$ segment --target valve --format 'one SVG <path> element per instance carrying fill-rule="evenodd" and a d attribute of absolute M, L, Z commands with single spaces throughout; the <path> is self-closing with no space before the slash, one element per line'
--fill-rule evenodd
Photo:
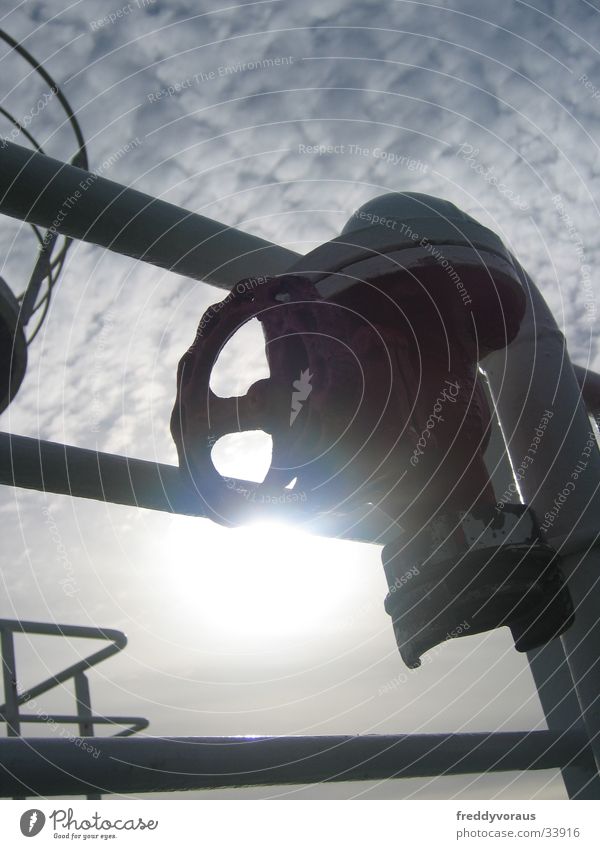
<path fill-rule="evenodd" d="M 305 304 L 318 296 L 314 288 L 298 278 L 279 280 L 275 278 L 249 278 L 239 282 L 223 301 L 210 307 L 202 317 L 193 343 L 179 363 L 177 375 L 177 398 L 171 419 L 171 431 L 177 447 L 180 465 L 202 500 L 210 517 L 224 525 L 237 525 L 251 518 L 257 501 L 268 496 L 276 499 L 286 494 L 285 487 L 293 478 L 282 469 L 271 466 L 263 483 L 250 490 L 239 487 L 219 474 L 212 461 L 211 452 L 216 441 L 225 434 L 247 430 L 263 430 L 270 433 L 280 429 L 285 416 L 285 402 L 282 385 L 273 379 L 261 380 L 252 385 L 245 396 L 225 398 L 215 395 L 210 388 L 210 376 L 220 352 L 226 343 L 243 324 L 271 308 L 290 309 L 301 297 Z M 295 491 L 301 504 L 306 502 L 305 494 Z M 290 382 L 288 412 L 291 407 L 292 386 Z"/>
<path fill-rule="evenodd" d="M 391 469 L 406 465 L 418 438 L 410 417 L 410 403 L 405 390 L 408 364 L 397 357 L 392 330 L 371 323 L 352 310 L 326 301 L 309 280 L 297 274 L 271 278 L 250 278 L 240 281 L 224 300 L 208 309 L 200 322 L 194 342 L 179 363 L 176 401 L 170 424 L 181 467 L 212 518 L 225 525 L 236 525 L 260 515 L 262 508 L 293 504 L 300 519 L 324 512 L 348 512 L 355 504 L 367 501 Z M 221 398 L 214 394 L 209 385 L 212 368 L 228 339 L 246 322 L 255 316 L 263 324 L 270 377 L 256 382 L 243 397 Z M 222 435 L 247 430 L 262 430 L 272 436 L 272 462 L 263 482 L 248 488 L 219 475 L 211 459 L 211 449 Z"/>
<path fill-rule="evenodd" d="M 444 514 L 424 527 L 418 536 L 405 540 L 399 539 L 384 547 L 382 557 L 389 589 L 384 608 L 392 619 L 394 634 L 401 657 L 410 669 L 420 666 L 420 656 L 430 649 L 448 640 L 462 636 L 470 636 L 505 626 L 510 628 L 517 651 L 524 652 L 536 648 L 557 637 L 572 624 L 574 616 L 573 604 L 561 572 L 558 554 L 543 542 L 535 515 L 524 505 L 505 505 L 503 512 L 481 506 L 470 513 L 458 512 Z"/>
<path fill-rule="evenodd" d="M 508 345 L 516 335 L 525 311 L 525 297 L 517 265 L 498 237 L 450 203 L 422 194 L 395 193 L 373 200 L 356 212 L 340 236 L 307 255 L 286 276 L 245 279 L 202 317 L 194 343 L 179 363 L 176 402 L 170 423 L 181 466 L 212 518 L 230 526 L 261 514 L 263 505 L 294 503 L 299 520 L 321 513 L 345 514 L 358 506 L 374 505 L 390 516 L 390 525 L 403 528 L 398 539 L 387 544 L 382 554 L 389 590 L 386 604 L 401 655 L 409 666 L 417 666 L 422 653 L 446 639 L 509 625 L 518 650 L 526 651 L 562 633 L 572 622 L 573 609 L 556 554 L 543 543 L 533 513 L 520 505 L 495 515 L 496 498 L 484 459 L 492 421 L 477 363 L 488 353 Z M 219 398 L 209 389 L 211 371 L 223 346 L 241 325 L 255 316 L 263 326 L 270 378 L 256 382 L 243 397 Z M 272 462 L 263 483 L 247 488 L 220 477 L 211 460 L 211 448 L 224 433 L 260 429 L 272 435 Z"/>

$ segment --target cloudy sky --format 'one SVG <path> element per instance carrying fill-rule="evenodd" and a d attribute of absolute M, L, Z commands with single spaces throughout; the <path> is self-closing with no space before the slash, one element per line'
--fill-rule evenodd
<path fill-rule="evenodd" d="M 599 0 L 441 0 L 437 3 L 402 0 L 265 0 L 219 8 L 205 1 L 48 2 L 3 3 L 0 26 L 24 43 L 64 88 L 88 143 L 91 170 L 303 253 L 336 235 L 358 205 L 386 191 L 420 191 L 447 198 L 500 234 L 536 280 L 566 334 L 573 360 L 600 370 L 598 343 L 581 292 L 586 269 L 597 267 L 600 101 Z M 3 550 L 1 616 L 120 628 L 130 637 L 126 651 L 89 674 L 96 712 L 148 716 L 151 734 L 344 733 L 520 730 L 546 727 L 525 658 L 514 651 L 507 631 L 454 640 L 394 688 L 384 686 L 404 672 L 382 602 L 386 591 L 379 548 L 285 531 L 228 530 L 200 520 L 5 488 L 0 503 Z M 218 290 L 81 243 L 72 249 L 43 330 L 31 347 L 26 383 L 0 422 L 1 430 L 168 463 L 177 462 L 168 427 L 178 363 L 205 308 L 223 296 Z M 554 771 L 212 793 L 204 795 L 300 798 L 565 798 L 562 783 Z M 237 394 L 267 372 L 258 329 L 249 325 L 223 354 L 214 383 L 223 394 Z M 2 106 L 25 116 L 45 89 L 23 61 L 0 43 Z M 19 222 L 2 219 L 0 274 L 18 294 L 33 265 L 34 238 Z M 60 649 L 34 639 L 17 645 L 23 687 L 40 679 L 88 648 L 76 640 Z M 29 126 L 50 156 L 67 159 L 76 149 L 58 104 L 52 102 Z M 224 473 L 259 477 L 269 459 L 264 437 L 232 440 L 221 454 Z M 43 703 L 56 711 L 73 703 L 67 688 Z M 560 195 L 572 225 L 566 228 L 551 197 Z M 332 146 L 330 154 L 307 153 L 313 145 Z M 77 591 L 64 593 L 67 569 Z"/>

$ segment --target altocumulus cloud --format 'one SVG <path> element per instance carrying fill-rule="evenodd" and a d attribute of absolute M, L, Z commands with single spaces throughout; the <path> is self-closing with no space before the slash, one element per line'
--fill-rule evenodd
<path fill-rule="evenodd" d="M 358 205 L 385 191 L 424 191 L 450 199 L 500 233 L 536 279 L 566 333 L 573 358 L 599 370 L 598 342 L 581 292 L 588 265 L 594 277 L 598 261 L 597 142 L 600 130 L 600 62 L 597 49 L 600 19 L 588 2 L 401 2 L 313 0 L 305 4 L 268 0 L 218 10 L 203 2 L 77 2 L 64 9 L 54 0 L 40 14 L 34 5 L 21 5 L 2 24 L 45 62 L 73 103 L 89 144 L 90 166 L 104 175 L 303 252 L 336 235 Z M 95 688 L 110 712 L 127 712 L 142 699 L 156 733 L 196 733 L 201 732 L 423 730 L 535 727 L 542 719 L 527 668 L 502 635 L 459 641 L 419 676 L 412 676 L 396 706 L 371 696 L 398 671 L 388 623 L 378 605 L 384 587 L 375 578 L 362 589 L 373 596 L 373 614 L 360 623 L 373 642 L 338 660 L 333 674 L 319 663 L 340 650 L 339 633 L 358 640 L 346 618 L 310 658 L 255 658 L 255 676 L 234 655 L 197 649 L 211 639 L 201 623 L 181 622 L 180 610 L 164 611 L 165 563 L 154 542 L 169 532 L 172 520 L 134 510 L 4 490 L 0 521 L 7 541 L 3 615 L 123 626 L 131 640 L 118 672 L 104 671 Z M 83 244 L 73 248 L 42 335 L 33 346 L 25 385 L 3 420 L 3 429 L 168 462 L 176 460 L 168 431 L 176 365 L 204 309 L 222 296 L 205 286 Z M 469 779 L 405 785 L 406 793 L 556 796 L 562 792 L 552 776 L 488 777 L 468 789 Z M 224 393 L 240 392 L 265 370 L 259 335 L 251 328 L 225 352 L 218 385 Z M 15 223 L 2 221 L 2 276 L 17 289 L 25 283 L 32 244 Z M 40 90 L 16 58 L 1 51 L 2 78 L 16 85 L 4 102 L 23 115 Z M 69 134 L 50 105 L 31 127 L 50 154 L 61 158 L 71 151 Z M 79 588 L 72 598 L 60 590 L 65 567 L 54 553 L 41 510 L 49 505 Z M 200 521 L 197 533 L 223 556 L 229 544 L 228 532 Z M 357 563 L 370 563 L 378 576 L 377 551 L 345 544 Z M 462 144 L 477 151 L 477 169 L 459 153 Z M 398 793 L 390 784 L 358 791 L 391 796 Z M 232 692 L 252 708 L 231 712 Z M 551 198 L 559 196 L 570 225 Z M 524 209 L 515 208 L 515 195 L 527 201 Z M 183 708 L 202 703 L 200 715 Z M 506 192 L 488 174 L 499 174 Z M 175 582 L 178 562 L 168 564 Z M 437 706 L 442 685 L 444 712 Z"/>

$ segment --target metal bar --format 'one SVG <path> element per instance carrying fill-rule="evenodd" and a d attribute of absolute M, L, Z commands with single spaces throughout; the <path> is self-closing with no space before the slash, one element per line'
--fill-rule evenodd
<path fill-rule="evenodd" d="M 0 620 L 0 628 L 12 638 L 12 632 L 48 635 L 90 638 L 111 640 L 111 645 L 99 650 L 17 696 L 17 706 L 24 704 L 92 666 L 121 651 L 127 645 L 127 638 L 122 632 L 111 629 L 105 629 L 83 626 L 75 626 L 40 623 L 16 620 Z M 0 706 L 0 716 L 6 716 L 7 704 Z"/>
<path fill-rule="evenodd" d="M 530 732 L 462 734 L 219 738 L 94 738 L 94 747 L 98 754 L 93 757 L 79 746 L 52 738 L 0 740 L 0 796 L 10 796 L 17 792 L 44 795 L 80 794 L 92 791 L 104 793 L 134 793 L 224 787 L 329 781 L 374 780 L 515 770 L 556 768 L 568 763 L 589 764 L 593 759 L 587 747 L 587 736 L 581 732 L 556 733 L 548 731 Z"/>
<path fill-rule="evenodd" d="M 18 737 L 20 733 L 19 712 L 16 665 L 13 634 L 9 629 L 4 627 L 0 623 L 0 631 L 2 658 L 4 692 L 5 696 L 5 703 L 0 710 L 2 710 L 7 724 L 7 736 L 12 737 Z"/>
<path fill-rule="evenodd" d="M 92 712 L 89 683 L 84 670 L 124 648 L 128 640 L 122 632 L 85 626 L 68 626 L 18 620 L 0 619 L 0 631 L 4 672 L 5 704 L 0 707 L 0 720 L 7 723 L 8 737 L 20 737 L 20 722 L 31 722 L 77 723 L 80 737 L 94 737 L 94 724 L 121 724 L 130 725 L 115 736 L 124 737 L 132 735 L 148 726 L 148 720 L 138 717 L 94 717 Z M 111 639 L 112 644 L 24 692 L 19 697 L 18 692 L 14 648 L 14 636 L 15 632 L 59 636 Z M 19 706 L 36 696 L 49 690 L 72 677 L 74 682 L 77 716 L 66 715 L 50 716 L 46 713 L 35 715 L 19 714 Z M 102 796 L 95 792 L 87 792 L 87 800 L 99 800 Z M 13 793 L 13 798 L 24 798 L 20 791 L 17 795 Z M 86 746 L 86 753 L 91 750 Z"/>
<path fill-rule="evenodd" d="M 93 727 L 93 714 L 92 716 L 89 682 L 84 672 L 80 672 L 74 676 L 75 694 L 78 716 L 79 735 L 82 737 L 93 736 L 94 732 Z"/>
<path fill-rule="evenodd" d="M 575 624 L 561 637 L 583 718 L 596 759 L 596 766 L 600 766 L 600 618 L 598 614 L 598 591 L 600 587 L 600 551 L 596 545 L 600 536 L 598 517 L 600 513 L 600 454 L 569 358 L 565 342 L 547 305 L 533 282 L 517 264 L 528 295 L 527 312 L 518 336 L 508 348 L 490 355 L 483 363 L 514 469 L 518 468 L 528 454 L 534 458 L 518 482 L 523 498 L 535 511 L 550 542 L 556 537 L 568 542 L 571 537 L 588 539 L 586 546 L 561 558 L 561 567 L 566 577 L 576 610 Z M 570 549 L 561 544 L 557 550 L 562 556 Z M 536 434 L 539 438 L 532 456 L 530 449 Z M 555 693 L 552 699 L 558 702 L 563 694 Z M 567 686 L 563 676 L 561 686 Z"/>
<path fill-rule="evenodd" d="M 557 731 L 584 727 L 579 704 L 562 644 L 559 640 L 554 640 L 539 649 L 527 653 L 529 664 L 549 729 Z M 494 414 L 491 438 L 484 457 L 497 494 L 510 492 L 509 487 L 514 481 L 514 476 L 500 428 Z M 593 764 L 591 771 L 579 766 L 561 767 L 561 774 L 570 799 L 600 799 L 600 779 Z M 489 395 L 489 388 L 484 380 L 483 385 Z M 489 398 L 491 408 L 493 409 L 493 399 Z"/>
<path fill-rule="evenodd" d="M 113 735 L 115 737 L 129 737 L 136 734 L 140 731 L 145 730 L 149 725 L 149 719 L 138 717 L 109 717 L 101 718 L 95 717 L 95 723 L 104 723 L 105 719 L 107 724 L 115 724 L 128 725 L 130 726 Z"/>
<path fill-rule="evenodd" d="M 557 731 L 568 729 L 584 729 L 584 725 L 580 707 L 574 687 L 563 645 L 560 640 L 554 640 L 536 650 L 528 652 L 529 663 L 549 729 Z M 561 773 L 569 798 L 581 800 L 600 800 L 600 777 L 595 767 L 595 763 L 591 763 L 588 768 L 581 765 L 571 765 L 561 767 Z"/>
<path fill-rule="evenodd" d="M 581 389 L 584 402 L 588 411 L 596 420 L 600 419 L 600 375 L 583 367 L 573 364 L 573 368 L 578 384 Z"/>
<path fill-rule="evenodd" d="M 58 238 L 57 233 L 50 233 L 45 240 L 39 251 L 38 256 L 27 287 L 24 294 L 19 313 L 19 318 L 22 326 L 26 326 L 31 318 L 43 282 L 49 273 L 52 254 Z"/>
<path fill-rule="evenodd" d="M 128 725 L 135 726 L 135 732 L 130 729 L 126 729 L 128 735 L 147 727 L 149 723 L 148 720 L 140 717 L 120 716 L 96 716 L 92 715 L 91 718 L 93 725 Z M 59 724 L 78 724 L 80 719 L 79 715 L 61 714 L 25 714 L 21 712 L 19 718 L 21 723 L 46 723 L 49 721 Z M 5 721 L 5 716 L 0 711 L 0 721 Z M 124 736 L 124 732 L 120 732 L 117 736 Z"/>
<path fill-rule="evenodd" d="M 85 673 L 81 672 L 74 676 L 75 694 L 78 712 L 78 719 L 79 733 L 80 737 L 89 737 L 93 736 L 93 718 L 91 708 L 91 702 L 89 684 Z M 86 796 L 87 800 L 98 800 L 102 798 L 100 793 L 88 793 Z"/>
<path fill-rule="evenodd" d="M 0 144 L 0 212 L 60 234 L 88 242 L 191 278 L 229 289 L 243 277 L 283 273 L 300 257 L 296 253 L 254 236 L 60 161 L 4 140 Z"/>
<path fill-rule="evenodd" d="M 178 514 L 202 517 L 206 515 L 203 502 L 186 483 L 178 467 L 94 451 L 7 433 L 0 433 L 0 484 L 151 509 Z M 346 516 L 322 516 L 308 521 L 302 517 L 302 527 L 317 534 L 367 542 L 376 541 L 383 545 L 394 533 L 394 528 L 387 516 L 372 507 Z M 293 521 L 299 518 L 292 503 L 285 503 L 277 508 L 277 519 Z M 239 488 L 252 488 L 252 482 L 237 480 Z M 275 508 L 269 505 L 268 512 L 270 517 L 275 519 Z"/>
<path fill-rule="evenodd" d="M 0 435 L 0 483 L 32 489 L 170 512 L 176 512 L 188 515 L 203 515 L 202 504 L 193 492 L 186 489 L 178 467 L 129 458 L 4 433 Z"/>
<path fill-rule="evenodd" d="M 127 639 L 124 633 L 116 629 L 93 626 L 82 626 L 67 624 L 38 622 L 29 620 L 0 618 L 0 627 L 15 633 L 24 633 L 51 636 L 60 636 L 76 638 L 104 639 L 113 641 L 121 651 L 127 644 Z"/>

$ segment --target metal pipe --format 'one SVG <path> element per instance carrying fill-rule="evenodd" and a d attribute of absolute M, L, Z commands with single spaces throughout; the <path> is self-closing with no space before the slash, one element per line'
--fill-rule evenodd
<path fill-rule="evenodd" d="M 77 705 L 79 734 L 80 737 L 91 737 L 94 735 L 93 722 L 93 716 L 91 708 L 91 701 L 89 683 L 87 677 L 83 671 L 74 676 L 75 696 Z M 102 798 L 101 794 L 93 793 L 88 793 L 86 796 L 87 800 L 98 800 Z"/>
<path fill-rule="evenodd" d="M 554 640 L 540 648 L 527 653 L 529 664 L 549 729 L 555 731 L 581 729 L 585 728 L 578 699 L 575 691 L 564 648 L 560 640 Z M 600 778 L 594 761 L 586 766 L 572 764 L 561 768 L 561 773 L 569 798 L 581 800 L 600 800 Z"/>
<path fill-rule="evenodd" d="M 204 517 L 206 513 L 202 500 L 186 483 L 178 467 L 154 462 L 125 457 L 7 433 L 0 433 L 0 484 L 139 507 L 184 515 Z M 370 506 L 347 516 L 320 516 L 310 520 L 302 519 L 301 528 L 320 535 L 383 544 L 394 534 L 394 527 L 386 515 Z M 292 503 L 284 503 L 276 509 L 271 505 L 261 514 L 257 508 L 256 518 L 269 517 L 292 522 L 299 518 Z M 253 483 L 236 479 L 235 484 L 243 489 L 252 489 Z"/>
<path fill-rule="evenodd" d="M 589 414 L 593 416 L 597 422 L 600 420 L 600 375 L 597 373 L 580 366 L 573 364 L 574 373 L 582 392 L 583 399 Z"/>
<path fill-rule="evenodd" d="M 600 515 L 600 454 L 569 358 L 564 338 L 544 300 L 531 279 L 516 263 L 528 295 L 527 312 L 518 336 L 505 350 L 492 353 L 483 363 L 514 470 L 522 469 L 518 483 L 524 501 L 534 509 L 549 541 L 562 540 L 557 550 L 564 556 L 569 541 L 575 538 L 589 540 L 586 546 L 562 557 L 561 563 L 576 609 L 575 623 L 561 638 L 584 721 L 598 766 L 600 762 L 600 618 L 598 614 L 598 591 L 600 587 L 600 550 L 596 547 L 600 534 L 598 519 Z M 533 458 L 524 470 L 522 464 L 526 456 Z"/>
<path fill-rule="evenodd" d="M 54 493 L 189 515 L 202 515 L 201 504 L 192 491 L 186 490 L 178 467 L 124 457 L 1 432 L 0 437 L 0 483 L 20 487 Z"/>
<path fill-rule="evenodd" d="M 94 736 L 93 719 L 93 714 L 91 708 L 91 702 L 89 682 L 83 670 L 74 676 L 75 696 L 77 707 L 79 733 L 79 737 Z"/>
<path fill-rule="evenodd" d="M 300 257 L 297 253 L 242 231 L 181 208 L 84 170 L 4 140 L 0 144 L 0 212 L 60 234 L 88 242 L 191 278 L 229 289 L 243 277 L 283 273 Z"/>
<path fill-rule="evenodd" d="M 584 727 L 580 706 L 574 688 L 564 649 L 560 640 L 554 640 L 540 648 L 527 653 L 530 668 L 549 730 L 568 730 Z M 506 496 L 512 492 L 510 486 L 515 479 L 497 418 L 493 414 L 492 433 L 485 456 L 485 460 L 497 494 L 502 493 Z M 562 767 L 561 774 L 570 799 L 600 799 L 600 780 L 594 763 L 590 770 L 580 766 Z M 484 386 L 489 396 L 489 388 L 484 381 Z M 492 409 L 493 399 L 488 398 Z"/>
<path fill-rule="evenodd" d="M 5 703 L 0 709 L 7 726 L 7 737 L 16 737 L 20 736 L 19 706 L 17 685 L 16 662 L 14 647 L 14 638 L 11 630 L 0 623 L 0 639 L 3 674 L 3 682 L 5 697 Z"/>
<path fill-rule="evenodd" d="M 593 762 L 584 733 L 537 731 L 503 733 L 284 737 L 94 738 L 94 750 L 100 753 L 92 758 L 83 747 L 52 738 L 12 739 L 0 740 L 0 796 L 9 796 L 18 793 L 62 796 L 93 791 L 104 793 L 133 793 L 331 781 L 370 780 L 536 769 L 556 768 L 570 763 L 586 765 Z"/>
<path fill-rule="evenodd" d="M 99 725 L 113 726 L 120 725 L 129 726 L 113 736 L 128 736 L 146 728 L 149 726 L 149 720 L 141 717 L 124 716 L 116 715 L 106 716 L 102 715 L 96 716 L 92 715 L 91 719 L 94 726 Z M 30 714 L 20 712 L 19 717 L 21 722 L 29 724 L 39 724 L 51 722 L 64 725 L 71 724 L 79 724 L 80 716 L 75 714 Z M 0 720 L 5 722 L 5 716 L 0 708 Z M 85 734 L 80 736 L 94 736 Z"/>

